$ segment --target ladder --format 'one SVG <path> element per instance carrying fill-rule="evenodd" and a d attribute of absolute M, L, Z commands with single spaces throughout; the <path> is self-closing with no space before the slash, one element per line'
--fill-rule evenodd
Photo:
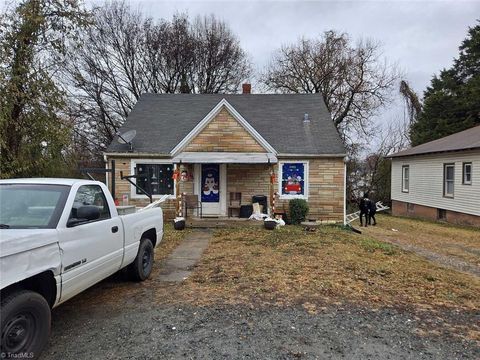
<path fill-rule="evenodd" d="M 358 219 L 359 219 L 360 211 L 356 211 L 356 212 L 346 215 L 346 223 L 349 224 L 354 221 Z M 383 211 L 389 209 L 389 207 L 384 205 L 383 204 L 381 201 L 379 201 L 375 203 L 377 213 L 378 212 Z"/>

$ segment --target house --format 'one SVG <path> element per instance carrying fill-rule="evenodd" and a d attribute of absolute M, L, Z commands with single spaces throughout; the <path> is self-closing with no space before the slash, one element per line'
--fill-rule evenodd
<path fill-rule="evenodd" d="M 171 218 L 182 213 L 182 207 L 177 205 L 182 196 L 196 194 L 202 205 L 202 215 L 216 217 L 239 216 L 239 211 L 231 211 L 232 199 L 243 205 L 251 205 L 253 195 L 267 196 L 268 211 L 275 205 L 275 212 L 287 212 L 289 199 L 299 198 L 307 200 L 310 208 L 309 218 L 343 222 L 345 213 L 345 149 L 320 94 L 266 94 L 249 94 L 249 86 L 244 86 L 244 93 L 232 95 L 212 94 L 143 94 L 132 111 L 119 133 L 135 129 L 136 135 L 129 146 L 114 139 L 103 155 L 108 168 L 115 159 L 115 192 L 118 199 L 128 199 L 128 204 L 143 205 L 148 203 L 148 198 L 138 189 L 120 177 L 120 171 L 125 175 L 142 175 L 133 181 L 144 189 L 151 188 L 154 200 L 162 195 L 170 195 L 163 206 L 166 216 Z"/>
<path fill-rule="evenodd" d="M 396 153 L 391 155 L 392 161 L 391 187 L 392 211 L 393 215 L 409 216 L 446 221 L 454 223 L 480 226 L 480 125 L 467 130 Z"/>

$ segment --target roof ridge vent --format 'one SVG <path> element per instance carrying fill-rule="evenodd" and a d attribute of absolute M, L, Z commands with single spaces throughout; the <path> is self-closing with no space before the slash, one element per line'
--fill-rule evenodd
<path fill-rule="evenodd" d="M 309 114 L 307 113 L 304 114 L 303 122 L 306 123 L 310 123 L 310 121 Z"/>

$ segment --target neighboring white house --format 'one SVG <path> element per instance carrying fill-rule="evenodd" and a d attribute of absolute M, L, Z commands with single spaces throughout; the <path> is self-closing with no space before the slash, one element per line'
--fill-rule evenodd
<path fill-rule="evenodd" d="M 392 155 L 391 194 L 393 215 L 420 217 L 435 220 L 441 220 L 454 223 L 480 226 L 480 125 L 470 129 L 402 151 Z"/>

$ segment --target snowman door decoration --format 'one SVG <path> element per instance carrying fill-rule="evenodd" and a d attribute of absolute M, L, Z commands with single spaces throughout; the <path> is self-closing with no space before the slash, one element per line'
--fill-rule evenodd
<path fill-rule="evenodd" d="M 205 169 L 204 176 L 203 184 L 202 201 L 205 202 L 218 202 L 219 198 L 218 170 L 212 168 L 210 169 Z"/>

